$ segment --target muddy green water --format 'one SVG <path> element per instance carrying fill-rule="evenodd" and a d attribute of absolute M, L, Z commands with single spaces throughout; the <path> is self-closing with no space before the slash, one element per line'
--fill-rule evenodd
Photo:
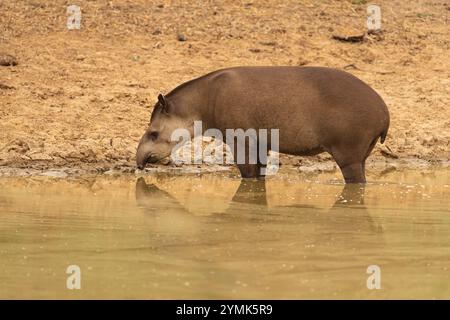
<path fill-rule="evenodd" d="M 348 298 L 450 298 L 450 169 L 427 171 L 404 171 L 369 175 L 370 183 L 364 188 L 343 186 L 337 173 L 307 176 L 286 172 L 264 182 L 242 182 L 235 176 L 223 173 L 199 175 L 151 175 L 140 178 L 134 175 L 110 176 L 92 176 L 58 179 L 46 177 L 0 177 L 0 298 L 204 298 L 209 299 L 232 298 L 325 298 L 329 299 Z M 78 265 L 81 271 L 81 289 L 69 290 L 66 285 L 68 265 Z M 381 290 L 367 288 L 367 267 L 376 264 L 380 269 Z"/>

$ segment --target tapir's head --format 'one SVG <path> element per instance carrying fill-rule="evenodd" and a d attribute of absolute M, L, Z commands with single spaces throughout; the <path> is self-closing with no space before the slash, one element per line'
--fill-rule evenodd
<path fill-rule="evenodd" d="M 176 129 L 185 128 L 187 121 L 180 115 L 176 111 L 172 102 L 161 94 L 158 97 L 158 102 L 155 106 L 152 113 L 149 126 L 139 143 L 137 150 L 136 157 L 137 166 L 139 169 L 143 169 L 147 163 L 154 163 L 171 155 L 172 150 L 176 145 L 178 141 L 171 141 L 172 134 Z"/>

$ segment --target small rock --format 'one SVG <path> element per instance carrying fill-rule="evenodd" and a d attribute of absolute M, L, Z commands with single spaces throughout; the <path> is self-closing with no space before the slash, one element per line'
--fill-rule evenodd
<path fill-rule="evenodd" d="M 360 42 L 364 41 L 365 35 L 365 33 L 361 33 L 363 34 L 353 34 L 349 35 L 343 34 L 336 34 L 332 35 L 332 38 L 339 41 L 357 43 L 355 42 Z"/>
<path fill-rule="evenodd" d="M 177 40 L 182 42 L 187 41 L 187 39 L 185 35 L 184 34 L 180 34 L 180 32 L 177 36 Z"/>
<path fill-rule="evenodd" d="M 380 147 L 380 151 L 383 156 L 389 157 L 394 159 L 398 159 L 400 157 L 395 153 L 386 145 L 383 145 Z"/>
<path fill-rule="evenodd" d="M 13 56 L 8 54 L 0 53 L 0 66 L 15 66 L 18 64 L 17 59 Z"/>
<path fill-rule="evenodd" d="M 40 152 L 35 152 L 37 153 L 29 154 L 28 155 L 31 159 L 32 160 L 38 161 L 49 160 L 53 160 L 53 158 L 47 154 Z"/>
<path fill-rule="evenodd" d="M 46 176 L 56 178 L 65 178 L 69 175 L 68 174 L 62 171 L 53 171 L 49 170 L 51 171 L 46 171 L 41 174 L 42 176 Z"/>
<path fill-rule="evenodd" d="M 277 44 L 277 42 L 275 41 L 261 41 L 260 43 L 261 45 L 270 46 L 276 46 Z"/>
<path fill-rule="evenodd" d="M 112 169 L 110 169 L 104 172 L 105 175 L 112 175 L 116 173 L 117 172 Z"/>
<path fill-rule="evenodd" d="M 397 170 L 397 169 L 396 165 L 392 164 L 387 164 L 385 168 L 380 172 L 380 176 L 383 176 L 389 173 Z"/>
<path fill-rule="evenodd" d="M 15 89 L 16 88 L 2 83 L 0 83 L 0 89 L 5 90 Z"/>
<path fill-rule="evenodd" d="M 309 61 L 303 58 L 299 58 L 298 63 L 297 61 L 297 65 L 301 66 L 306 65 L 310 62 Z"/>
<path fill-rule="evenodd" d="M 8 152 L 12 152 L 10 151 L 16 152 L 22 154 L 24 154 L 30 150 L 28 143 L 23 140 L 19 139 L 14 139 L 16 140 L 11 141 L 8 145 L 3 148 L 4 149 Z"/>

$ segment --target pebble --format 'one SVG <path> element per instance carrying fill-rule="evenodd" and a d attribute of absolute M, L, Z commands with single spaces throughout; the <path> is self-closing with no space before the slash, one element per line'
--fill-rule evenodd
<path fill-rule="evenodd" d="M 8 54 L 0 53 L 0 66 L 15 66 L 18 64 L 17 59 L 13 56 Z"/>
<path fill-rule="evenodd" d="M 177 40 L 182 42 L 187 41 L 187 39 L 185 35 L 183 34 L 178 34 L 177 36 Z"/>
<path fill-rule="evenodd" d="M 43 176 L 45 176 L 57 178 L 65 178 L 69 175 L 68 174 L 62 171 L 46 171 L 40 174 Z"/>

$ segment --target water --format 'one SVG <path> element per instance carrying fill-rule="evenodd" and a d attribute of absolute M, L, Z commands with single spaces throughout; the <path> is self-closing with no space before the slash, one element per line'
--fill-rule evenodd
<path fill-rule="evenodd" d="M 86 176 L 77 178 L 25 177 L 0 177 L 0 298 L 204 298 L 208 299 L 235 298 L 327 298 L 331 299 L 346 298 L 450 298 L 450 170 L 416 171 L 396 171 L 385 174 L 371 174 L 367 187 L 343 187 L 337 173 L 314 176 L 298 175 L 292 169 L 264 182 L 241 182 L 235 175 L 222 173 L 198 175 L 152 175 L 142 178 L 132 175 L 110 176 Z M 68 265 L 78 265 L 81 270 L 81 290 L 69 290 L 66 286 Z M 376 264 L 381 270 L 381 289 L 368 290 L 367 285 L 367 267 Z"/>

